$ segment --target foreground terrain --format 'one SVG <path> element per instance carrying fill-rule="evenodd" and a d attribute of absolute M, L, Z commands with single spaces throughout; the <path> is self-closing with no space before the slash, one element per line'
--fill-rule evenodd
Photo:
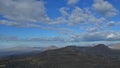
<path fill-rule="evenodd" d="M 26 56 L 12 56 L 4 58 L 1 58 L 0 61 L 0 68 L 120 68 L 120 50 L 115 50 L 111 49 L 103 44 L 98 44 L 100 45 L 97 45 L 93 47 L 85 47 L 73 46 L 69 46 L 62 48 L 52 50 L 48 50 L 43 52 L 32 55 Z"/>

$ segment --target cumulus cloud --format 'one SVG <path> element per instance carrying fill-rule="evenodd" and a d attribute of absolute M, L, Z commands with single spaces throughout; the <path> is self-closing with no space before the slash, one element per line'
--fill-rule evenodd
<path fill-rule="evenodd" d="M 114 33 L 111 33 L 107 35 L 107 39 L 111 39 L 116 37 Z"/>
<path fill-rule="evenodd" d="M 56 24 L 60 24 L 75 25 L 81 23 L 91 23 L 100 24 L 104 22 L 105 22 L 106 19 L 103 17 L 95 17 L 97 16 L 93 14 L 95 13 L 92 13 L 90 9 L 83 8 L 77 7 L 77 6 L 72 9 L 68 7 L 64 7 L 60 8 L 60 12 L 62 16 L 60 16 L 54 19 L 50 19 L 46 13 L 46 9 L 43 1 L 39 0 L 0 0 L 0 15 L 1 15 L 5 18 L 7 18 L 6 23 L 5 22 L 1 24 L 11 25 L 9 26 L 19 25 L 23 25 L 27 23 L 25 22 L 29 23 L 26 25 L 32 26 L 33 24 L 33 27 L 40 26 L 38 23 L 34 23 L 36 22 L 49 24 L 51 25 Z M 94 2 L 93 6 L 98 12 L 107 16 L 113 16 L 117 14 L 117 9 L 114 8 L 108 1 L 100 0 L 94 0 Z M 67 0 L 68 2 L 68 4 L 75 4 L 80 0 Z M 10 22 L 10 24 L 7 23 Z"/>
<path fill-rule="evenodd" d="M 63 15 L 59 17 L 52 21 L 51 24 L 64 24 L 62 23 L 69 25 L 77 25 L 81 23 L 84 24 L 82 23 L 92 24 L 92 23 L 97 25 L 100 24 L 104 23 L 106 20 L 104 17 L 97 17 L 90 11 L 91 10 L 86 8 L 84 9 L 83 9 L 79 7 L 75 6 L 77 7 L 74 7 L 74 9 L 70 10 L 70 8 L 64 7 L 60 8 L 60 13 Z"/>
<path fill-rule="evenodd" d="M 117 15 L 118 14 L 118 10 L 111 4 L 107 1 L 105 0 L 94 0 L 93 8 L 98 12 L 103 15 L 107 16 L 108 17 L 113 17 Z"/>
<path fill-rule="evenodd" d="M 107 40 L 113 41 L 120 40 L 120 32 L 108 32 L 110 33 L 106 36 Z"/>
<path fill-rule="evenodd" d="M 60 9 L 60 13 L 64 16 L 68 16 L 70 14 L 67 12 L 69 9 L 70 8 L 63 7 L 61 8 Z"/>
<path fill-rule="evenodd" d="M 109 22 L 108 22 L 107 26 L 110 27 L 114 26 L 118 23 L 117 22 L 111 21 Z"/>
<path fill-rule="evenodd" d="M 44 2 L 43 1 L 33 0 L 0 0 L 0 15 L 4 16 L 3 17 L 13 21 L 20 22 L 48 22 L 49 20 L 49 18 L 46 13 L 46 9 L 44 5 Z"/>
<path fill-rule="evenodd" d="M 69 21 L 71 21 L 67 24 L 74 24 L 72 25 L 76 24 L 83 23 L 85 22 L 87 17 L 85 13 L 83 12 L 85 11 L 80 8 L 79 7 L 75 7 L 74 11 L 73 9 L 70 15 L 69 16 Z"/>
<path fill-rule="evenodd" d="M 47 15 L 46 13 L 46 9 L 44 5 L 44 2 L 43 1 L 33 0 L 0 0 L 0 13 L 3 17 L 7 18 L 6 22 L 6 24 L 4 20 L 4 23 L 2 21 L 2 25 L 3 24 L 11 26 L 24 26 L 24 28 L 26 24 L 26 27 L 40 27 L 45 28 L 38 24 L 41 23 L 45 23 L 50 25 L 61 24 L 73 25 L 77 25 L 81 23 L 89 23 L 100 24 L 104 22 L 105 20 L 105 18 L 103 17 L 96 17 L 93 13 L 92 14 L 90 10 L 85 8 L 86 9 L 83 9 L 79 7 L 74 7 L 73 9 L 65 7 L 60 8 L 60 12 L 62 16 L 60 16 L 54 19 L 50 19 Z M 80 0 L 68 0 L 68 2 L 73 4 L 74 2 L 74 4 L 78 2 Z M 8 23 L 9 22 L 11 23 Z"/>
<path fill-rule="evenodd" d="M 57 31 L 61 33 L 68 34 L 72 33 L 72 28 L 67 27 L 63 28 L 62 27 L 58 28 L 55 27 L 57 27 L 56 24 L 62 25 L 60 24 L 73 25 L 71 26 L 75 25 L 84 24 L 91 25 L 95 24 L 95 26 L 97 28 L 91 28 L 87 30 L 89 32 L 85 34 L 81 36 L 81 35 L 76 37 L 76 40 L 80 40 L 78 39 L 84 40 L 88 39 L 89 40 L 106 40 L 107 36 L 108 37 L 108 40 L 110 36 L 108 36 L 107 35 L 105 31 L 105 33 L 97 32 L 99 29 L 97 25 L 99 25 L 103 27 L 103 23 L 106 23 L 106 18 L 101 16 L 97 16 L 96 14 L 92 13 L 93 9 L 92 10 L 89 8 L 81 8 L 77 6 L 72 7 L 63 7 L 59 9 L 61 16 L 57 17 L 54 19 L 50 19 L 46 13 L 46 9 L 43 1 L 39 0 L 0 0 L 0 16 L 1 14 L 4 18 L 8 18 L 4 20 L 0 20 L 0 24 L 9 25 L 7 26 L 23 27 L 27 27 L 38 28 L 46 30 L 52 30 Z M 118 10 L 113 7 L 108 1 L 102 0 L 94 0 L 94 4 L 93 5 L 94 9 L 100 13 L 101 14 L 109 17 L 113 17 L 113 16 L 117 15 L 118 11 Z M 76 3 L 80 0 L 68 0 L 68 4 L 71 5 L 77 4 Z M 114 25 L 114 21 L 113 23 L 112 21 L 107 24 L 108 26 L 112 26 Z M 43 27 L 41 24 L 41 23 L 46 23 Z M 116 35 L 119 35 L 116 33 L 112 33 Z M 73 38 L 70 40 L 74 40 Z M 80 26 L 83 27 L 85 26 Z M 89 33 L 92 32 L 94 33 Z M 93 38 L 95 39 L 90 39 Z M 83 39 L 84 38 L 86 39 Z"/>
<path fill-rule="evenodd" d="M 68 0 L 67 4 L 69 5 L 73 5 L 78 3 L 80 1 L 78 0 Z"/>
<path fill-rule="evenodd" d="M 97 24 L 95 25 L 100 25 L 104 23 L 105 21 L 106 23 L 106 19 L 103 17 L 96 17 L 93 13 L 88 10 L 87 9 L 87 14 L 88 18 L 87 19 L 88 21 L 86 22 Z"/>
<path fill-rule="evenodd" d="M 91 27 L 87 29 L 87 32 L 96 32 L 100 29 L 97 27 Z"/>

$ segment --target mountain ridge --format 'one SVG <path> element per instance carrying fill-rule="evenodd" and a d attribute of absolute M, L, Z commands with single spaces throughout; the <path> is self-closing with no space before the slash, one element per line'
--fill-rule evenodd
<path fill-rule="evenodd" d="M 117 51 L 117 52 L 103 45 L 96 45 L 98 46 L 85 47 L 73 46 L 69 46 L 61 48 L 51 50 L 47 50 L 40 53 L 36 54 L 32 56 L 21 57 L 17 58 L 12 58 L 11 60 L 11 58 L 4 60 L 0 60 L 0 65 L 5 65 L 5 66 L 1 68 L 114 68 L 112 67 L 117 68 L 119 68 L 120 67 L 119 63 L 120 64 L 120 51 Z M 111 53 L 115 53 L 118 54 L 119 57 L 113 57 L 116 55 L 112 54 L 111 55 L 113 56 L 106 56 L 107 54 L 102 54 L 103 52 L 107 51 L 108 51 L 107 53 L 109 54 Z M 95 48 L 95 50 L 92 50 L 93 49 Z M 92 51 L 90 51 L 91 49 Z M 99 49 L 101 50 L 98 50 Z M 96 51 L 97 50 L 99 51 Z M 111 52 L 109 53 L 108 52 Z"/>

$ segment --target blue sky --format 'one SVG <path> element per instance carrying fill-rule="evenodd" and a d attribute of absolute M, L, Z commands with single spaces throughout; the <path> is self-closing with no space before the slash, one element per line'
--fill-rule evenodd
<path fill-rule="evenodd" d="M 6 47 L 21 46 L 43 46 L 56 45 L 60 46 L 69 45 L 85 45 L 82 43 L 95 43 L 97 42 L 102 43 L 106 43 L 110 42 L 111 44 L 114 43 L 119 43 L 120 39 L 120 9 L 119 0 L 55 0 L 57 1 L 53 0 L 0 0 L 0 46 Z"/>

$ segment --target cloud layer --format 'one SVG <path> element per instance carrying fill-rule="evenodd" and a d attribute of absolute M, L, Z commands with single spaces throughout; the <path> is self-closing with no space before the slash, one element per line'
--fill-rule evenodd
<path fill-rule="evenodd" d="M 39 41 L 37 42 L 45 41 L 49 41 L 49 42 L 53 41 L 56 42 L 54 41 L 61 42 L 84 42 L 88 41 L 86 42 L 90 41 L 88 42 L 92 41 L 90 42 L 101 41 L 119 41 L 120 39 L 120 32 L 116 32 L 112 31 L 104 32 L 105 31 L 101 32 L 90 32 L 92 33 L 89 32 L 77 34 L 70 35 L 66 37 L 61 37 L 57 36 L 51 37 L 32 37 L 26 38 L 22 39 L 24 38 L 21 39 L 15 36 L 8 36 L 2 35 L 0 36 L 0 40 L 4 41 L 8 40 L 6 41 Z"/>
<path fill-rule="evenodd" d="M 109 27 L 112 27 L 116 25 L 120 25 L 116 23 L 120 23 L 119 21 L 113 21 L 115 20 L 111 19 L 119 14 L 119 10 L 114 7 L 111 3 L 106 0 L 93 0 L 93 2 L 90 7 L 83 7 L 76 5 L 79 4 L 80 0 L 67 0 L 67 2 L 65 1 L 67 6 L 63 6 L 60 8 L 58 8 L 60 15 L 54 18 L 49 17 L 49 16 L 47 13 L 47 7 L 46 9 L 44 0 L 0 0 L 0 15 L 5 19 L 0 19 L 0 24 L 10 26 L 19 27 L 23 28 L 21 27 L 28 28 L 26 27 L 35 28 L 46 30 L 53 30 L 57 32 L 59 34 L 65 35 L 65 37 L 41 37 L 33 38 L 19 39 L 16 37 L 7 37 L 9 36 L 2 37 L 1 35 L 0 40 L 14 40 L 33 41 L 54 41 L 71 42 L 90 41 L 119 41 L 120 39 L 120 33 L 119 31 L 117 32 L 110 30 Z M 78 33 L 82 30 L 79 28 L 83 28 L 84 31 L 80 33 Z M 74 32 L 77 31 L 73 28 L 77 28 L 78 32 L 77 33 Z M 62 26 L 62 27 L 58 27 L 58 26 Z M 64 24 L 65 27 L 63 27 Z"/>

